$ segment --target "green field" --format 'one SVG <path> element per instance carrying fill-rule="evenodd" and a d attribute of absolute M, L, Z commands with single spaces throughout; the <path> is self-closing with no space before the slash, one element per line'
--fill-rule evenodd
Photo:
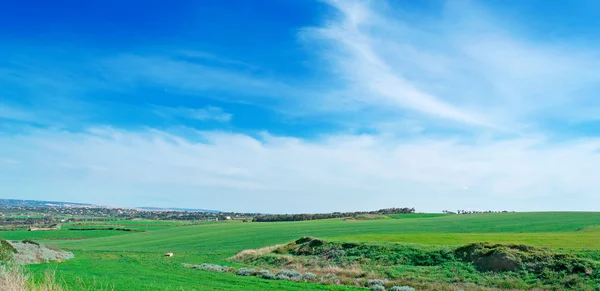
<path fill-rule="evenodd" d="M 62 230 L 50 231 L 5 231 L 0 233 L 0 237 L 9 240 L 22 240 L 28 238 L 34 240 L 80 240 L 85 239 L 102 237 L 123 235 L 128 233 L 122 231 L 111 231 L 107 230 L 87 231 L 69 231 L 66 229 L 60 229 Z"/>
<path fill-rule="evenodd" d="M 461 215 L 426 215 L 409 219 L 399 216 L 389 219 L 346 221 L 340 219 L 294 222 L 253 223 L 227 222 L 164 228 L 145 232 L 118 232 L 112 236 L 96 237 L 90 235 L 88 239 L 74 240 L 51 240 L 50 243 L 75 252 L 77 258 L 63 263 L 31 266 L 32 271 L 40 272 L 51 266 L 56 266 L 58 278 L 76 286 L 76 280 L 92 281 L 102 284 L 109 284 L 117 290 L 351 290 L 360 288 L 325 286 L 316 284 L 266 280 L 183 268 L 180 263 L 214 263 L 237 266 L 227 259 L 241 250 L 257 248 L 284 243 L 306 236 L 312 236 L 335 241 L 377 241 L 445 245 L 459 245 L 472 242 L 524 243 L 535 246 L 571 249 L 600 249 L 600 213 L 566 212 L 550 213 L 508 213 Z M 0 237 L 8 239 L 21 239 L 29 237 L 36 239 L 55 239 L 62 235 L 69 235 L 73 232 L 60 230 L 55 232 L 2 232 Z M 166 252 L 175 252 L 175 257 L 165 259 L 162 255 Z M 110 235 L 106 230 L 101 235 Z"/>

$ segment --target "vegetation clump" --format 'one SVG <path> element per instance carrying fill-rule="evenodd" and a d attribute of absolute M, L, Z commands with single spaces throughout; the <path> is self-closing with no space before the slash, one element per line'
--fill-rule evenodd
<path fill-rule="evenodd" d="M 257 274 L 256 270 L 252 269 L 242 268 L 238 270 L 237 275 L 242 276 L 255 276 Z"/>
<path fill-rule="evenodd" d="M 276 275 L 272 273 L 268 270 L 260 270 L 257 275 L 258 276 L 264 279 L 271 280 L 272 280 L 276 279 Z"/>
<path fill-rule="evenodd" d="M 189 268 L 197 269 L 215 272 L 221 272 L 219 273 L 225 272 L 229 272 L 232 268 L 215 264 L 207 264 L 205 263 L 200 265 L 186 264 L 184 262 L 183 266 Z"/>
<path fill-rule="evenodd" d="M 458 259 L 471 263 L 480 271 L 506 272 L 507 271 L 520 271 L 536 273 L 541 273 L 550 271 L 555 272 L 562 272 L 570 274 L 592 274 L 597 267 L 597 264 L 591 260 L 577 257 L 576 255 L 558 253 L 547 250 L 525 245 L 507 244 L 473 243 L 457 248 L 455 254 Z"/>
<path fill-rule="evenodd" d="M 68 260 L 74 258 L 74 254 L 70 252 L 65 251 L 55 248 L 50 248 L 35 242 L 27 241 L 29 242 L 13 242 L 12 244 L 16 250 L 14 257 L 15 262 L 23 264 L 36 264 L 49 262 L 53 261 L 56 262 L 60 262 Z"/>
<path fill-rule="evenodd" d="M 40 246 L 40 244 L 30 239 L 26 239 L 21 242 L 24 244 L 31 244 L 35 245 Z"/>
<path fill-rule="evenodd" d="M 361 218 L 381 218 L 382 215 L 397 214 L 406 214 L 415 213 L 415 208 L 387 208 L 374 211 L 343 212 L 326 213 L 308 214 L 276 214 L 266 215 L 262 214 L 258 215 L 253 218 L 253 222 L 268 222 L 291 221 L 297 221 L 316 220 L 336 218 L 363 217 Z"/>
<path fill-rule="evenodd" d="M 419 288 L 431 283 L 416 278 L 409 281 L 405 280 L 407 270 L 416 274 L 429 274 L 438 280 L 452 284 L 458 280 L 463 284 L 475 284 L 495 288 L 500 286 L 504 289 L 545 289 L 551 286 L 561 286 L 566 289 L 584 289 L 590 286 L 596 286 L 600 278 L 600 267 L 599 256 L 593 252 L 566 252 L 543 249 L 525 245 L 507 244 L 474 243 L 459 247 L 387 243 L 332 242 L 312 237 L 303 237 L 298 240 L 263 251 L 246 251 L 235 256 L 234 259 L 248 264 L 284 268 L 294 266 L 300 266 L 309 271 L 322 274 L 318 281 L 334 284 L 341 283 L 362 286 L 375 290 L 395 284 L 394 290 L 411 291 L 412 287 L 401 285 L 408 283 Z M 299 281 L 298 272 L 288 272 L 283 270 L 276 275 L 277 279 L 284 280 Z M 376 276 L 384 279 L 372 278 Z"/>
<path fill-rule="evenodd" d="M 7 261 L 12 259 L 15 253 L 16 255 L 17 251 L 12 244 L 7 241 L 3 239 L 0 239 L 0 261 Z"/>

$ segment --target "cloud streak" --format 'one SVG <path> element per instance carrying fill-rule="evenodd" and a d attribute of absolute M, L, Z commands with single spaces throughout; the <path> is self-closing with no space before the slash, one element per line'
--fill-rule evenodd
<path fill-rule="evenodd" d="M 396 107 L 401 115 L 407 112 L 421 113 L 421 118 L 437 118 L 466 124 L 519 132 L 533 123 L 541 127 L 547 118 L 575 118 L 579 102 L 586 102 L 595 107 L 600 107 L 600 103 L 590 100 L 590 90 L 600 87 L 600 78 L 596 72 L 600 67 L 600 55 L 587 45 L 580 45 L 574 40 L 546 40 L 530 41 L 521 28 L 489 13 L 485 8 L 470 1 L 449 1 L 440 7 L 439 17 L 420 15 L 392 2 L 326 0 L 337 11 L 320 26 L 303 30 L 301 36 L 305 41 L 318 44 L 320 57 L 333 66 L 334 76 L 341 76 L 340 83 L 347 88 L 349 102 L 385 108 Z"/>
<path fill-rule="evenodd" d="M 0 138 L 0 159 L 14 162 L 0 164 L 0 176 L 5 178 L 28 170 L 26 177 L 37 183 L 13 183 L 3 189 L 20 197 L 39 198 L 63 195 L 81 201 L 83 193 L 97 204 L 115 201 L 132 206 L 159 198 L 162 205 L 194 205 L 198 207 L 215 207 L 228 210 L 278 212 L 329 211 L 392 206 L 414 206 L 423 211 L 461 208 L 525 210 L 557 209 L 559 205 L 565 209 L 591 210 L 600 200 L 597 196 L 582 195 L 600 187 L 600 183 L 596 178 L 600 173 L 600 139 L 574 141 L 560 145 L 551 145 L 544 139 L 524 139 L 505 141 L 490 141 L 472 144 L 453 139 L 418 139 L 402 142 L 379 135 L 330 135 L 314 141 L 264 134 L 259 137 L 214 131 L 199 131 L 193 141 L 185 137 L 155 130 L 135 132 L 106 128 L 96 128 L 81 133 L 33 130 L 26 134 Z M 548 200 L 563 201 L 563 204 L 548 204 Z M 282 204 L 281 199 L 295 202 Z"/>
<path fill-rule="evenodd" d="M 156 114 L 162 117 L 171 119 L 175 118 L 193 119 L 191 120 L 207 121 L 228 122 L 232 119 L 232 114 L 224 112 L 223 109 L 213 106 L 209 106 L 202 108 L 169 107 L 161 106 L 153 106 L 153 109 Z"/>
<path fill-rule="evenodd" d="M 600 201 L 595 192 L 600 186 L 600 139 L 551 126 L 551 121 L 567 124 L 599 120 L 600 103 L 594 94 L 600 86 L 600 54 L 574 40 L 534 38 L 524 29 L 469 1 L 449 1 L 430 14 L 409 10 L 395 2 L 329 0 L 330 12 L 324 15 L 321 25 L 299 29 L 299 39 L 318 60 L 306 59 L 312 73 L 293 77 L 260 69 L 270 64 L 250 64 L 224 56 L 183 49 L 131 51 L 98 55 L 83 53 L 64 69 L 48 60 L 36 60 L 0 70 L 1 82 L 16 102 L 0 104 L 0 119 L 38 123 L 36 128 L 24 127 L 0 132 L 0 190 L 13 197 L 83 201 L 104 204 L 175 206 L 192 205 L 196 208 L 275 212 L 322 212 L 414 206 L 421 211 L 439 211 L 443 209 L 544 210 L 592 210 Z M 323 126 L 307 137 L 284 125 L 300 115 Z M 233 103 L 252 103 L 281 118 L 253 118 L 252 112 L 236 112 Z M 123 112 L 132 112 L 131 123 L 119 124 Z M 344 125 L 342 130 L 331 130 L 331 123 Z M 245 121 L 257 123 L 243 129 Z"/>

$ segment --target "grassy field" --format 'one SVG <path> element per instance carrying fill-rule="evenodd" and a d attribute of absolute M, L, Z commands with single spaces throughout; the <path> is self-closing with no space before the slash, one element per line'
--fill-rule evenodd
<path fill-rule="evenodd" d="M 196 224 L 207 223 L 214 223 L 212 222 L 200 222 L 196 223 L 180 221 L 165 221 L 143 220 L 119 220 L 117 221 L 93 221 L 77 222 L 65 224 L 63 226 L 64 229 L 91 228 L 121 228 L 142 231 L 156 230 L 180 226 L 187 226 Z"/>
<path fill-rule="evenodd" d="M 447 216 L 450 214 L 430 213 L 417 213 L 413 214 L 395 214 L 387 215 L 391 218 L 398 219 L 406 219 L 425 218 L 433 218 L 445 216 Z"/>
<path fill-rule="evenodd" d="M 60 246 L 72 249 L 135 251 L 154 251 L 158 252 L 175 251 L 197 252 L 212 251 L 230 253 L 250 248 L 255 248 L 287 242 L 303 236 L 313 236 L 328 239 L 339 237 L 356 237 L 360 240 L 366 235 L 429 234 L 471 234 L 475 234 L 514 233 L 553 233 L 559 235 L 580 230 L 591 225 L 600 225 L 600 213 L 503 213 L 501 214 L 454 215 L 434 218 L 408 219 L 391 219 L 356 221 L 345 221 L 338 219 L 311 221 L 267 223 L 224 223 L 168 229 L 143 233 L 136 233 L 123 236 L 81 241 L 68 241 L 60 242 Z M 586 247 L 586 245 L 576 245 L 572 247 Z M 446 244 L 448 240 L 439 242 L 439 244 Z M 483 234 L 482 241 L 487 240 Z M 434 245 L 436 241 L 428 241 Z M 534 241 L 533 245 L 541 245 Z M 592 236 L 597 234 L 592 232 Z"/>
<path fill-rule="evenodd" d="M 600 249 L 600 232 L 584 231 L 576 232 L 555 232 L 533 233 L 479 233 L 421 234 L 372 234 L 336 237 L 335 240 L 342 241 L 383 242 L 414 243 L 421 244 L 446 245 L 461 245 L 478 242 L 488 242 L 508 244 L 508 243 L 525 244 L 540 247 L 544 247 L 556 249 Z"/>
<path fill-rule="evenodd" d="M 75 251 L 76 258 L 65 263 L 31 266 L 32 270 L 40 272 L 49 267 L 56 266 L 59 278 L 69 284 L 75 284 L 74 277 L 114 286 L 116 290 L 190 290 L 351 290 L 351 287 L 325 287 L 314 284 L 264 280 L 183 268 L 180 263 L 214 263 L 236 266 L 227 259 L 241 250 L 285 243 L 307 235 L 331 240 L 380 241 L 445 245 L 455 245 L 481 241 L 511 243 L 522 243 L 553 248 L 586 249 L 600 249 L 600 232 L 596 226 L 600 225 L 600 213 L 558 212 L 554 213 L 503 213 L 493 214 L 416 216 L 412 218 L 397 216 L 391 219 L 356 221 L 345 221 L 341 219 L 296 222 L 260 223 L 227 222 L 167 228 L 143 232 L 118 232 L 113 236 L 95 237 L 79 240 L 53 240 L 49 243 Z M 71 235 L 71 231 L 41 232 L 29 232 L 33 239 L 55 239 L 62 235 Z M 29 234 L 21 232 L 3 232 L 0 237 L 8 239 L 24 239 Z M 175 252 L 174 258 L 165 258 L 161 255 L 166 252 Z"/>
<path fill-rule="evenodd" d="M 25 230 L 19 231 L 5 231 L 0 233 L 0 237 L 9 240 L 21 240 L 25 239 L 40 240 L 78 240 L 102 237 L 123 235 L 128 233 L 121 231 L 108 230 L 86 231 L 69 231 L 65 229 L 54 231 L 29 231 Z"/>

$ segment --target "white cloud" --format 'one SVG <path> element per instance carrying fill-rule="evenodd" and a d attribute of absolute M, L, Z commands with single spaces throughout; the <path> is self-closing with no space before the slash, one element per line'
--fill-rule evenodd
<path fill-rule="evenodd" d="M 345 100 L 341 101 L 339 95 L 333 96 L 340 103 L 359 103 L 364 107 L 397 108 L 398 115 L 405 115 L 409 112 L 421 113 L 421 118 L 433 117 L 516 132 L 523 130 L 525 124 L 542 125 L 547 118 L 580 119 L 577 113 L 582 102 L 596 108 L 600 106 L 593 94 L 600 88 L 600 54 L 590 44 L 580 44 L 574 39 L 550 39 L 538 38 L 534 41 L 518 26 L 469 1 L 447 1 L 434 16 L 421 14 L 405 9 L 397 2 L 329 0 L 329 4 L 338 12 L 325 20 L 323 25 L 303 30 L 301 36 L 309 44 L 314 43 L 322 59 L 332 65 L 331 74 L 340 78 L 337 84 L 346 87 Z"/>
<path fill-rule="evenodd" d="M 521 29 L 468 2 L 449 1 L 437 17 L 422 17 L 382 1 L 328 1 L 338 13 L 327 17 L 321 26 L 302 30 L 303 40 L 314 46 L 323 63 L 312 64 L 315 69 L 324 68 L 329 73 L 318 79 L 293 82 L 263 72 L 250 65 L 220 56 L 179 52 L 184 58 L 168 55 L 125 54 L 96 63 L 107 79 L 76 88 L 60 89 L 74 83 L 71 74 L 41 74 L 32 91 L 47 91 L 67 99 L 93 90 L 136 90 L 146 86 L 207 98 L 222 98 L 229 102 L 250 102 L 291 114 L 320 114 L 349 127 L 370 127 L 377 131 L 372 135 L 328 133 L 313 139 L 265 134 L 258 137 L 232 132 L 204 131 L 185 136 L 155 129 L 135 132 L 107 127 L 80 125 L 88 130 L 74 132 L 45 129 L 23 129 L 20 134 L 0 135 L 0 191 L 11 197 L 80 201 L 107 204 L 182 206 L 230 210 L 280 212 L 352 210 L 411 205 L 422 211 L 439 211 L 443 209 L 572 210 L 596 210 L 600 197 L 594 193 L 600 186 L 600 139 L 556 140 L 556 131 L 545 137 L 540 129 L 547 118 L 563 121 L 597 119 L 600 105 L 591 92 L 598 88 L 600 59 L 593 46 L 587 47 L 570 40 L 530 40 Z M 233 116 L 219 108 L 156 107 L 150 109 L 167 118 L 229 121 Z M 0 105 L 0 118 L 30 120 L 31 113 Z M 445 132 L 447 124 L 471 130 L 469 136 L 458 138 Z M 23 85 L 30 79 L 18 78 Z M 64 110 L 46 109 L 63 114 Z"/>
<path fill-rule="evenodd" d="M 147 86 L 162 87 L 166 90 L 207 97 L 203 94 L 209 92 L 234 93 L 236 94 L 227 98 L 229 102 L 240 102 L 257 101 L 256 98 L 262 102 L 266 102 L 270 98 L 287 98 L 285 93 L 295 92 L 296 89 L 287 84 L 269 76 L 252 70 L 238 69 L 212 64 L 208 64 L 177 58 L 177 54 L 164 53 L 151 55 L 125 54 L 100 61 L 101 66 L 111 73 L 109 77 L 112 83 L 128 85 L 136 89 L 138 85 Z M 210 98 L 219 98 L 217 94 L 211 94 Z"/>
<path fill-rule="evenodd" d="M 259 138 L 240 134 L 219 132 L 199 132 L 192 139 L 155 130 L 133 132 L 104 128 L 78 133 L 61 131 L 37 130 L 18 136 L 4 136 L 0 138 L 0 159 L 10 158 L 14 163 L 0 164 L 0 176 L 4 179 L 16 176 L 31 182 L 2 183 L 2 193 L 12 193 L 12 197 L 37 198 L 51 197 L 59 199 L 134 206 L 144 204 L 214 208 L 229 210 L 279 212 L 351 210 L 398 206 L 414 206 L 423 211 L 440 211 L 444 209 L 573 210 L 591 210 L 600 200 L 594 192 L 600 185 L 597 177 L 600 173 L 600 140 L 581 140 L 559 145 L 551 145 L 544 139 L 493 140 L 472 144 L 457 140 L 423 138 L 401 141 L 378 135 L 331 135 L 312 141 L 264 134 Z M 191 142 L 197 138 L 205 142 Z"/>
<path fill-rule="evenodd" d="M 232 114 L 224 112 L 221 108 L 212 106 L 208 106 L 203 108 L 196 108 L 174 107 L 157 106 L 153 106 L 154 111 L 156 114 L 165 118 L 178 118 L 193 119 L 203 121 L 208 121 L 227 122 L 231 120 Z"/>

